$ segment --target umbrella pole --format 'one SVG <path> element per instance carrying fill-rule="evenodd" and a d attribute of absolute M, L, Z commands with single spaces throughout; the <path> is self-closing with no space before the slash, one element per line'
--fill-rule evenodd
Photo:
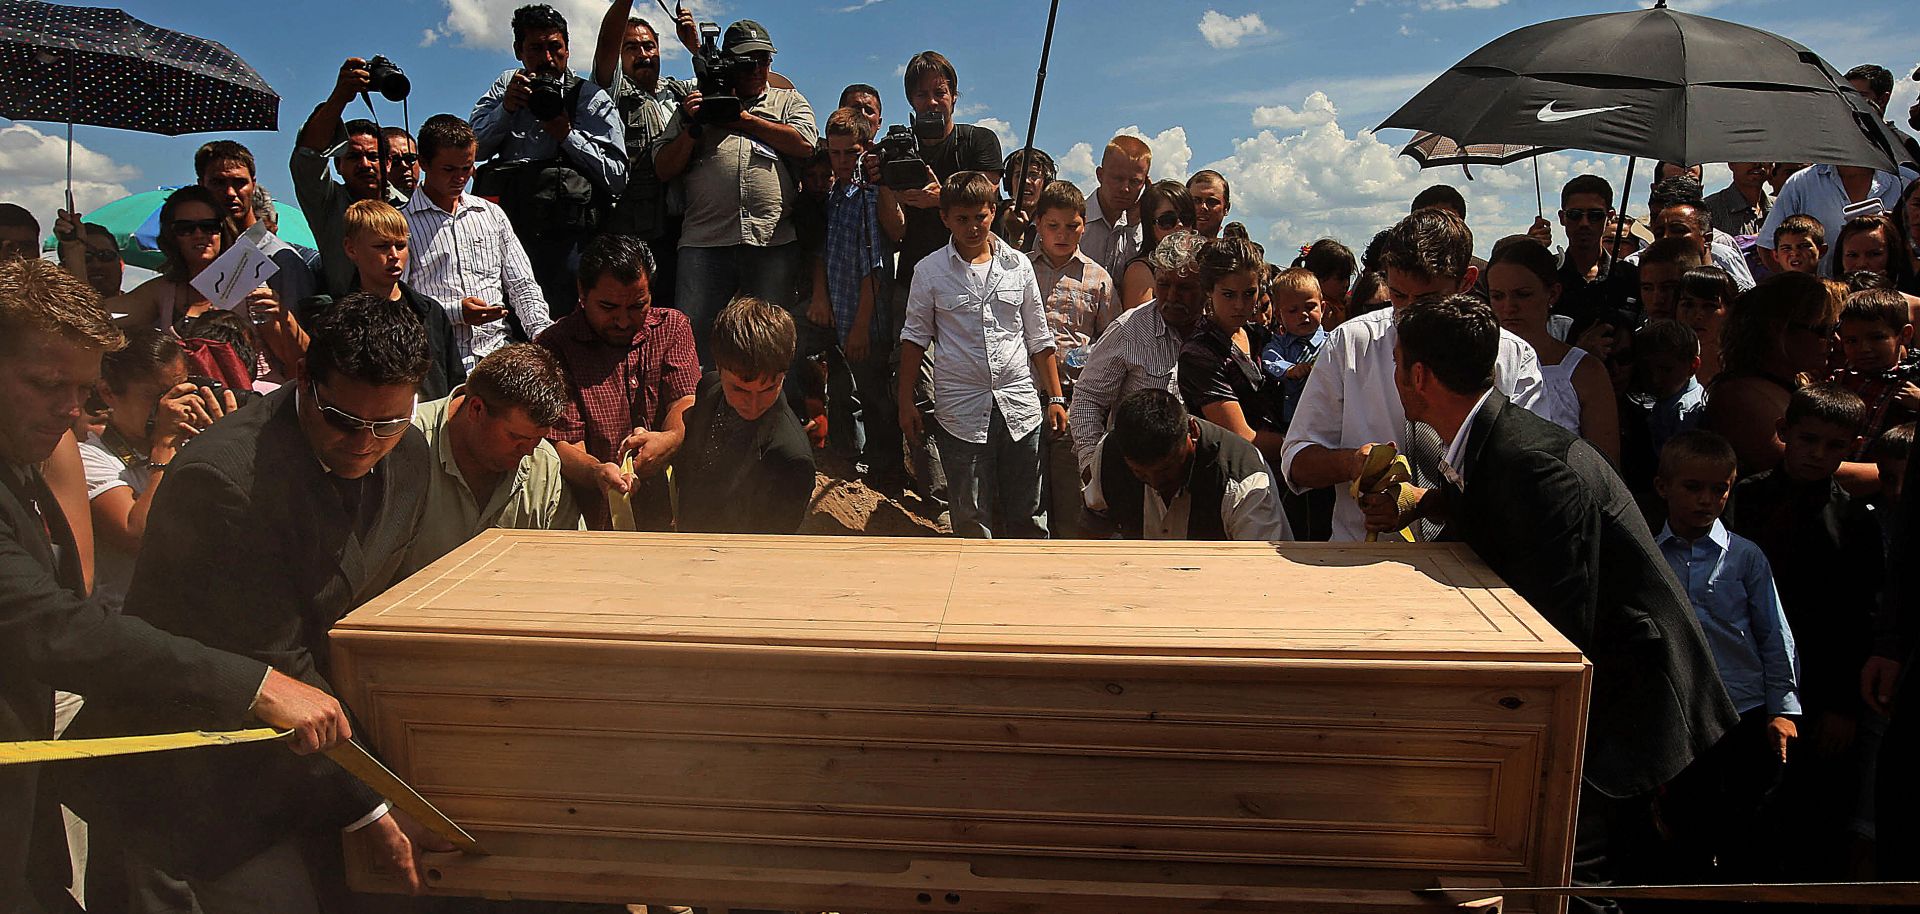
<path fill-rule="evenodd" d="M 1625 182 L 1620 199 L 1621 209 L 1616 220 L 1616 236 L 1614 242 L 1615 250 L 1623 240 L 1626 233 L 1626 214 L 1625 209 L 1630 193 L 1637 157 L 1630 156 Z M 1610 273 L 1612 257 L 1606 261 Z M 1601 278 L 1606 278 L 1604 273 Z"/>
<path fill-rule="evenodd" d="M 69 212 L 73 212 L 75 205 L 73 190 L 73 123 L 70 119 L 67 124 L 67 140 L 65 170 L 66 184 L 65 193 L 66 207 Z"/>
<path fill-rule="evenodd" d="M 1537 216 L 1544 218 L 1544 210 L 1541 186 L 1540 168 L 1539 163 L 1540 156 L 1534 155 L 1532 160 L 1536 193 L 1536 204 Z"/>

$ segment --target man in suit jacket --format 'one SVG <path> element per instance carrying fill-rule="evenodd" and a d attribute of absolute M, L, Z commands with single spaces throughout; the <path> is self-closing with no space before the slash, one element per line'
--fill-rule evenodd
<path fill-rule="evenodd" d="M 429 364 L 425 331 L 405 303 L 356 292 L 318 317 L 296 382 L 222 420 L 183 449 L 154 505 L 124 610 L 157 626 L 283 668 L 316 688 L 328 688 L 328 630 L 339 617 L 390 586 L 420 522 L 429 451 L 411 419 L 416 385 Z M 87 783 L 75 795 L 77 811 L 127 851 L 131 911 L 187 909 L 203 912 L 318 912 L 326 899 L 341 897 L 339 833 L 361 830 L 390 861 L 415 878 L 414 825 L 325 757 L 296 758 L 257 744 L 88 762 L 80 770 Z M 90 736 L 177 729 L 195 722 L 168 705 L 144 701 L 95 702 L 90 695 L 72 730 Z"/>
<path fill-rule="evenodd" d="M 1410 420 L 1432 427 L 1446 447 L 1439 488 L 1421 496 L 1412 514 L 1445 521 L 1442 539 L 1467 543 L 1502 579 L 1584 652 L 1595 667 L 1573 871 L 1576 884 L 1605 885 L 1615 875 L 1629 846 L 1626 823 L 1641 818 L 1650 794 L 1714 744 L 1738 719 L 1717 674 L 1690 603 L 1655 544 L 1627 488 L 1601 454 L 1576 436 L 1509 403 L 1491 386 L 1499 329 L 1489 305 L 1472 294 L 1416 302 L 1400 313 L 1394 379 Z M 1400 529 L 1410 517 L 1398 516 L 1393 498 L 1367 498 L 1369 529 Z M 1601 910 L 1605 902 L 1583 901 Z"/>
<path fill-rule="evenodd" d="M 255 716 L 273 726 L 300 730 L 299 745 L 309 751 L 327 747 L 350 734 L 344 712 L 329 695 L 274 671 L 263 661 L 223 652 L 111 611 L 87 596 L 73 534 L 38 471 L 79 412 L 85 391 L 98 378 L 101 354 L 123 344 L 92 289 L 49 262 L 33 260 L 0 266 L 0 741 L 52 739 L 53 689 L 57 687 L 102 700 L 131 695 L 171 703 L 196 720 Z M 77 910 L 67 892 L 66 847 L 55 798 L 42 795 L 42 765 L 0 766 L 0 913 Z"/>

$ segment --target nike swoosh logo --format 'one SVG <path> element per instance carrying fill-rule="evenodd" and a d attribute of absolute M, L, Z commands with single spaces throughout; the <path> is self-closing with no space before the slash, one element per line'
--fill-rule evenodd
<path fill-rule="evenodd" d="M 1553 109 L 1558 100 L 1547 103 L 1535 114 L 1538 121 L 1545 123 L 1554 123 L 1606 112 L 1628 108 L 1628 105 L 1559 111 Z"/>

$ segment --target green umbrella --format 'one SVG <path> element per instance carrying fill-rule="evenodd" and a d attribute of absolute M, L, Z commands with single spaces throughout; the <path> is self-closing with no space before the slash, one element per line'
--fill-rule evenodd
<path fill-rule="evenodd" d="M 157 239 L 160 229 L 158 218 L 160 208 L 175 188 L 163 188 L 157 190 L 137 193 L 100 206 L 82 215 L 83 222 L 100 225 L 112 233 L 126 263 L 156 271 L 162 268 L 165 256 L 158 250 Z M 318 249 L 306 219 L 299 209 L 276 200 L 273 205 L 278 219 L 278 237 L 289 243 L 309 249 Z M 42 244 L 45 249 L 53 250 L 58 242 L 49 234 Z"/>

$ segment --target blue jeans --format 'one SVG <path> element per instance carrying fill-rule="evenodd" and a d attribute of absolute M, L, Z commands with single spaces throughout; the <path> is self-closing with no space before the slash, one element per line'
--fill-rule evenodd
<path fill-rule="evenodd" d="M 800 244 L 795 242 L 772 247 L 737 245 L 722 247 L 682 247 L 678 250 L 675 298 L 670 304 L 689 318 L 702 367 L 714 368 L 708 343 L 717 314 L 737 295 L 752 295 L 784 309 L 793 307 L 803 257 Z"/>
<path fill-rule="evenodd" d="M 979 445 L 956 438 L 935 420 L 932 425 L 946 479 L 953 531 L 966 538 L 1046 538 L 1046 526 L 1040 521 L 1041 474 L 1040 439 L 1043 429 L 1036 429 L 1017 441 L 1013 439 L 997 406 L 991 413 L 988 441 Z"/>

